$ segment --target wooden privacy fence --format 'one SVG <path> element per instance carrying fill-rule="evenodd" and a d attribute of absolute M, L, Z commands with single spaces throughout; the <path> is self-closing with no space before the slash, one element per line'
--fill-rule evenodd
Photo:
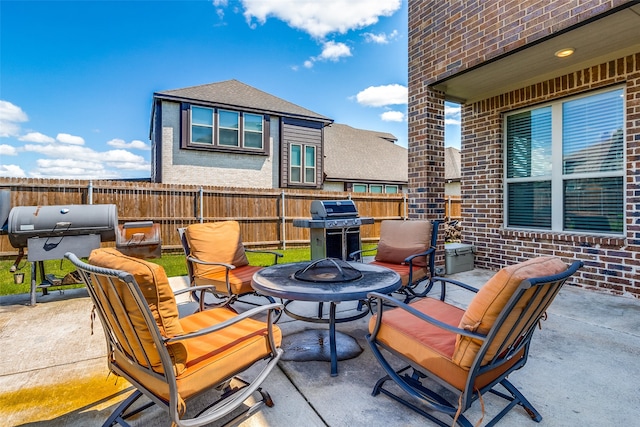
<path fill-rule="evenodd" d="M 462 220 L 461 209 L 461 196 L 445 196 L 445 217 L 454 220 Z"/>
<path fill-rule="evenodd" d="M 314 191 L 309 190 L 247 189 L 161 184 L 138 181 L 107 181 L 0 178 L 0 188 L 11 190 L 11 206 L 67 205 L 72 204 L 116 204 L 119 223 L 150 220 L 160 224 L 163 250 L 181 248 L 177 229 L 195 223 L 234 219 L 240 222 L 243 241 L 247 246 L 285 248 L 289 245 L 309 245 L 309 230 L 293 226 L 293 219 L 310 217 L 310 202 L 317 199 L 332 200 L 353 199 L 361 216 L 373 217 L 376 223 L 360 227 L 363 241 L 378 241 L 380 221 L 387 219 L 401 219 L 407 216 L 407 200 L 404 194 L 382 194 Z M 9 243 L 7 236 L 0 236 L 0 255 L 10 255 L 18 252 Z"/>

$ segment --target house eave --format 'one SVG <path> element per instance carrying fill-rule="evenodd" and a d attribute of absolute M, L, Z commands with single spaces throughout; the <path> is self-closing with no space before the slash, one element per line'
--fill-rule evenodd
<path fill-rule="evenodd" d="M 470 103 L 566 74 L 572 71 L 583 69 L 640 52 L 640 4 L 636 2 L 628 2 L 597 16 L 510 51 L 484 62 L 429 84 L 431 88 L 444 92 L 446 100 L 461 103 Z M 576 53 L 566 58 L 557 58 L 553 54 L 562 48 L 573 47 Z"/>

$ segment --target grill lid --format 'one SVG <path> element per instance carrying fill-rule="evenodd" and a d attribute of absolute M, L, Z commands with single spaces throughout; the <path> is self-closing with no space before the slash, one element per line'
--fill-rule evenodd
<path fill-rule="evenodd" d="M 310 212 L 313 219 L 321 219 L 341 217 L 339 218 L 358 217 L 358 212 L 354 202 L 351 200 L 335 200 L 331 201 L 327 200 L 316 200 L 311 202 Z"/>
<path fill-rule="evenodd" d="M 38 237 L 56 237 L 99 234 L 102 241 L 115 241 L 115 229 L 118 223 L 116 205 L 112 204 L 97 204 L 95 205 L 21 206 L 11 209 L 8 220 L 8 235 L 10 243 L 16 248 L 27 247 L 28 239 Z"/>
<path fill-rule="evenodd" d="M 311 263 L 304 268 L 296 271 L 292 276 L 296 279 L 309 282 L 347 282 L 359 279 L 363 276 L 361 272 L 346 262 L 336 258 L 324 258 Z"/>

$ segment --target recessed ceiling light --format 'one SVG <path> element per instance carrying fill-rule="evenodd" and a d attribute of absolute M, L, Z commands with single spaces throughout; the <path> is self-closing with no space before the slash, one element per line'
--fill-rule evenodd
<path fill-rule="evenodd" d="M 571 55 L 575 52 L 575 49 L 573 48 L 564 48 L 559 50 L 553 54 L 557 57 L 562 58 L 567 57 Z"/>

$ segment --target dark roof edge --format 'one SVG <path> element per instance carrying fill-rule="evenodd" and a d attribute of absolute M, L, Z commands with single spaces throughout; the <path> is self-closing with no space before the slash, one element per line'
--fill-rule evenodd
<path fill-rule="evenodd" d="M 153 96 L 154 99 L 159 99 L 180 102 L 188 102 L 200 105 L 205 105 L 233 109 L 251 112 L 257 112 L 266 113 L 272 115 L 297 118 L 303 118 L 308 120 L 317 121 L 329 124 L 333 123 L 335 120 L 322 116 L 311 116 L 273 110 L 266 110 L 257 108 L 217 102 L 205 101 L 197 99 L 165 94 L 156 91 Z"/>

